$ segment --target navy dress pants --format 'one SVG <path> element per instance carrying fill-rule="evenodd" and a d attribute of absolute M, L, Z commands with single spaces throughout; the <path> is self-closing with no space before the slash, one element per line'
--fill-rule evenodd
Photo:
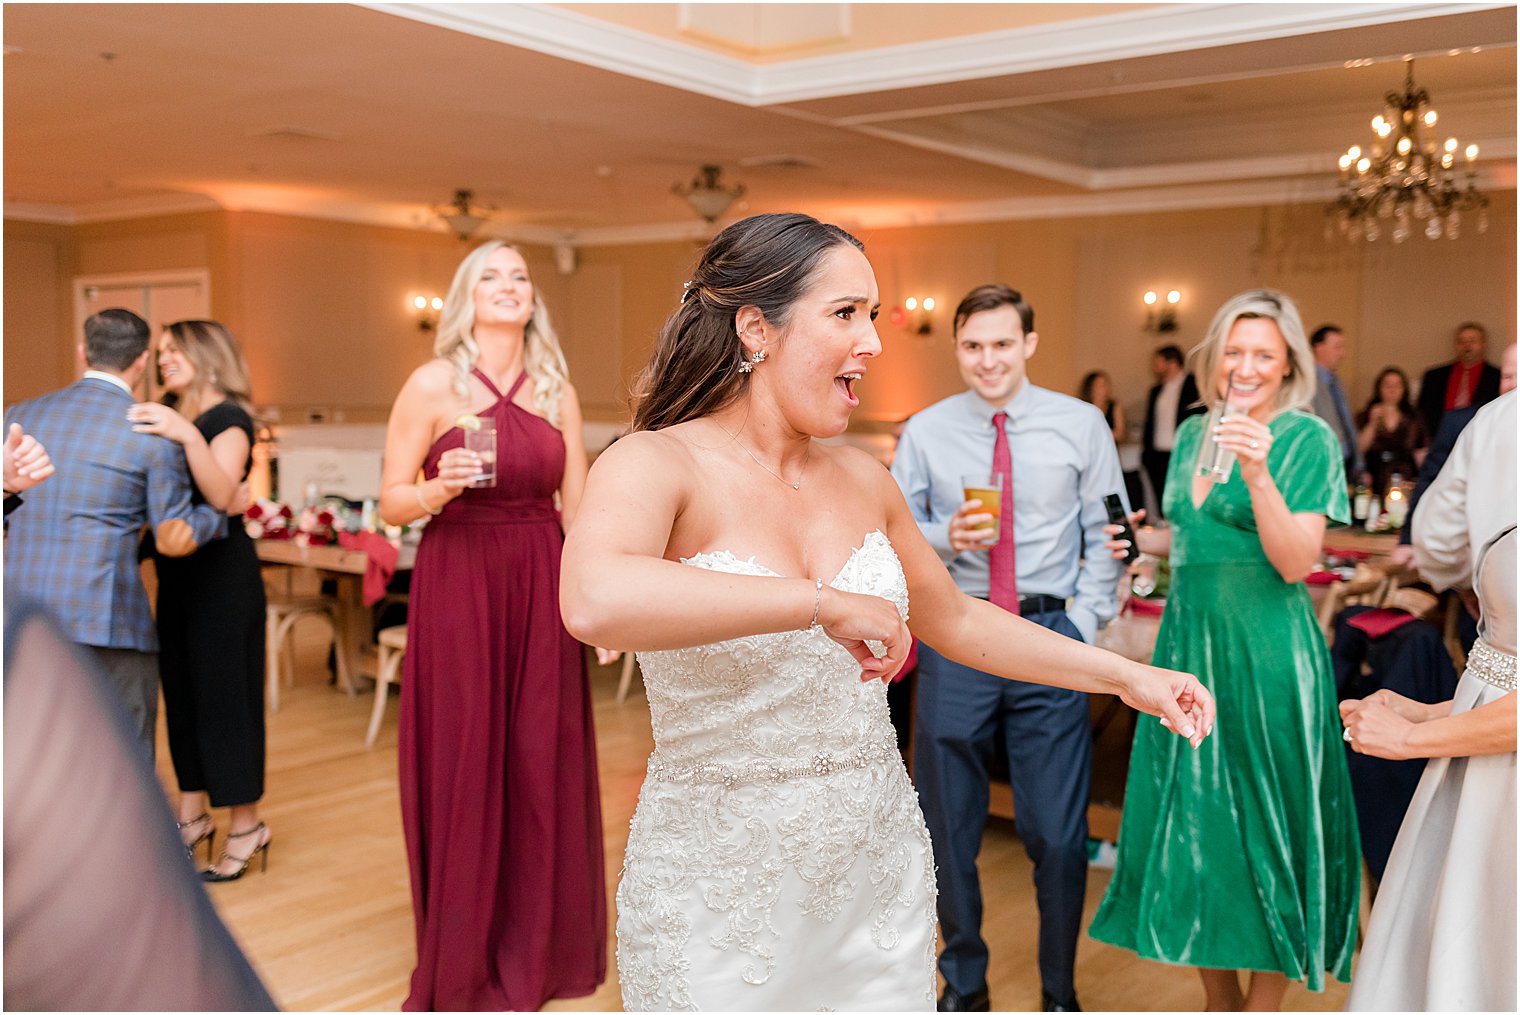
<path fill-rule="evenodd" d="M 944 948 L 938 963 L 949 986 L 966 996 L 985 983 L 989 952 L 981 935 L 983 903 L 976 861 L 988 812 L 988 767 L 999 730 L 1006 744 L 1017 832 L 1032 862 L 1040 922 L 1038 955 L 1042 988 L 1060 1003 L 1075 1001 L 1074 964 L 1085 898 L 1087 870 L 1087 823 L 1092 747 L 1088 696 L 1084 693 L 1004 679 L 955 663 L 920 642 L 914 745 L 914 778 L 932 842 L 938 882 L 938 913 Z M 1029 614 L 1026 619 L 1077 640 L 1082 637 L 1064 611 Z"/>

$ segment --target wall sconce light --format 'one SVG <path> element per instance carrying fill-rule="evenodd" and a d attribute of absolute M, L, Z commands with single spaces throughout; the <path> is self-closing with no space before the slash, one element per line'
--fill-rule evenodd
<path fill-rule="evenodd" d="M 890 315 L 891 322 L 898 327 L 903 327 L 919 335 L 929 335 L 932 331 L 932 314 L 937 304 L 933 297 L 919 297 L 911 296 L 906 298 L 902 306 L 893 309 Z"/>
<path fill-rule="evenodd" d="M 1146 317 L 1143 327 L 1145 331 L 1161 334 L 1176 331 L 1179 325 L 1177 312 L 1182 296 L 1179 290 L 1171 289 L 1163 297 L 1153 290 L 1146 291 L 1141 298 L 1147 308 Z"/>
<path fill-rule="evenodd" d="M 412 299 L 411 305 L 416 315 L 419 330 L 425 332 L 433 330 L 439 322 L 439 317 L 444 301 L 441 297 L 417 295 Z"/>

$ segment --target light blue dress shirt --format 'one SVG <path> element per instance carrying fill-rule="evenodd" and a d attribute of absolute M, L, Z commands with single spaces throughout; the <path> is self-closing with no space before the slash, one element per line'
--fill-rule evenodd
<path fill-rule="evenodd" d="M 1116 446 L 1102 412 L 1089 403 L 1026 383 L 1003 408 L 1011 456 L 1017 588 L 1021 596 L 1043 594 L 1071 600 L 1068 615 L 1089 645 L 1117 609 L 1116 586 L 1124 566 L 1106 548 L 1104 495 L 1116 492 L 1128 507 Z M 958 553 L 949 546 L 948 522 L 964 501 L 961 477 L 967 473 L 992 472 L 994 439 L 992 417 L 999 410 L 968 390 L 927 407 L 908 420 L 893 460 L 892 472 L 925 536 L 940 555 L 961 591 L 984 598 L 989 592 L 989 554 L 985 549 Z"/>

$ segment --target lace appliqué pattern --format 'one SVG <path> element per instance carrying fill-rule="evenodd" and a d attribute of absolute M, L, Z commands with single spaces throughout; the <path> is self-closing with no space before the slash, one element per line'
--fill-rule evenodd
<path fill-rule="evenodd" d="M 907 935 L 926 946 L 916 960 L 887 956 L 898 978 L 913 977 L 903 1000 L 932 1008 L 934 997 L 934 873 L 929 840 L 913 789 L 898 754 L 881 681 L 861 682 L 854 659 L 820 630 L 797 630 L 678 650 L 640 654 L 657 743 L 632 824 L 618 898 L 618 966 L 626 1010 L 692 1010 L 703 1006 L 690 984 L 715 968 L 733 971 L 732 1003 L 745 1008 L 745 985 L 763 989 L 778 976 L 778 956 L 795 956 L 816 938 L 825 950 L 844 937 L 849 948 L 892 953 Z M 878 531 L 868 535 L 830 585 L 841 590 L 883 596 L 907 616 L 906 582 L 891 543 Z M 686 564 L 729 573 L 777 576 L 768 568 L 723 551 L 689 557 Z M 849 1004 L 849 992 L 806 1002 L 813 1009 L 822 1001 Z"/>

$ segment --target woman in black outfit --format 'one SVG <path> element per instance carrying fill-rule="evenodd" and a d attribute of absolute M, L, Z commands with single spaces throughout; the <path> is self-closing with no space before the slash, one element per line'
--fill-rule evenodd
<path fill-rule="evenodd" d="M 1366 460 L 1372 492 L 1379 497 L 1385 496 L 1394 473 L 1411 482 L 1415 478 L 1429 445 L 1429 437 L 1423 420 L 1410 401 L 1408 378 L 1398 367 L 1388 367 L 1380 372 L 1374 384 L 1370 400 L 1356 418 L 1358 444 Z"/>
<path fill-rule="evenodd" d="M 265 597 L 257 556 L 240 518 L 254 435 L 247 368 L 235 339 L 225 327 L 212 321 L 183 321 L 168 325 L 157 345 L 159 373 L 169 404 L 141 403 L 128 412 L 138 431 L 160 434 L 183 445 L 198 500 L 239 512 L 228 520 L 228 537 L 210 542 L 186 558 L 155 556 L 158 578 L 157 621 L 161 644 L 159 657 L 170 752 L 181 792 L 177 815 L 182 839 L 191 854 L 206 840 L 208 859 L 214 850 L 216 829 L 208 807 L 231 808 L 225 847 L 218 861 L 202 873 L 207 881 L 234 880 L 262 853 L 265 866 L 270 833 L 257 814 L 264 783 L 265 743 L 263 690 Z"/>

